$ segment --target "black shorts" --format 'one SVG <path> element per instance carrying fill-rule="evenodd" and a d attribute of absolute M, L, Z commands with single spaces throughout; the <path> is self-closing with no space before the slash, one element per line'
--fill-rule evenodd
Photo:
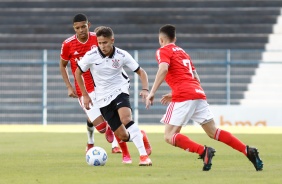
<path fill-rule="evenodd" d="M 119 116 L 118 111 L 119 108 L 123 107 L 127 107 L 131 109 L 131 107 L 129 99 L 129 95 L 125 93 L 122 93 L 116 97 L 110 104 L 104 107 L 100 108 L 101 112 L 103 116 L 110 126 L 113 132 L 114 131 L 122 124 L 122 123 Z"/>

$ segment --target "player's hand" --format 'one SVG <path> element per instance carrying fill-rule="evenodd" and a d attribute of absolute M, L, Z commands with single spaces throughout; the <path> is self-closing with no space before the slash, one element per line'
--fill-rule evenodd
<path fill-rule="evenodd" d="M 170 93 L 163 95 L 161 99 L 162 100 L 160 100 L 162 105 L 166 105 L 171 102 L 172 96 L 172 94 Z"/>
<path fill-rule="evenodd" d="M 93 105 L 91 98 L 90 99 L 89 95 L 85 95 L 87 96 L 83 96 L 83 104 L 85 108 L 85 109 L 89 110 Z"/>
<path fill-rule="evenodd" d="M 151 93 L 147 96 L 146 101 L 146 109 L 150 109 L 148 108 L 153 105 L 154 96 L 155 95 Z"/>
<path fill-rule="evenodd" d="M 74 89 L 72 86 L 68 88 L 68 96 L 74 98 L 78 98 L 78 96 L 75 89 Z"/>
<path fill-rule="evenodd" d="M 139 95 L 142 97 L 142 102 L 145 102 L 147 97 L 149 93 L 147 90 L 141 90 Z"/>

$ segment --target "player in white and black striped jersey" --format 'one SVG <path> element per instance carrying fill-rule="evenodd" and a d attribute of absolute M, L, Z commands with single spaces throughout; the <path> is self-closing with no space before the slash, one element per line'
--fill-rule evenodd
<path fill-rule="evenodd" d="M 114 46 L 114 36 L 112 28 L 100 26 L 96 33 L 98 42 L 98 47 L 88 51 L 82 59 L 78 63 L 78 68 L 75 73 L 76 78 L 80 88 L 84 97 L 84 101 L 83 102 L 86 109 L 91 108 L 92 102 L 94 99 L 100 108 L 102 114 L 109 124 L 117 137 L 122 141 L 132 141 L 138 149 L 140 156 L 139 166 L 151 166 L 152 162 L 148 156 L 151 154 L 151 147 L 144 131 L 140 131 L 139 127 L 132 119 L 132 114 L 129 99 L 129 82 L 128 77 L 123 68 L 125 66 L 126 66 L 133 71 L 138 74 L 142 84 L 142 89 L 139 95 L 144 99 L 147 97 L 149 88 L 147 73 L 143 70 L 127 51 L 121 49 Z M 85 88 L 81 75 L 88 70 L 89 68 L 95 83 L 95 99 L 90 98 Z"/>

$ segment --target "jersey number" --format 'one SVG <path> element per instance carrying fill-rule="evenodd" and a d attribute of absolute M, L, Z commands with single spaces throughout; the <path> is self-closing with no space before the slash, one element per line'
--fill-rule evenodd
<path fill-rule="evenodd" d="M 194 78 L 193 71 L 192 73 L 191 61 L 188 59 L 183 59 L 182 62 L 183 60 L 183 65 L 185 66 L 189 66 L 188 67 L 190 74 L 191 72 L 192 78 Z"/>

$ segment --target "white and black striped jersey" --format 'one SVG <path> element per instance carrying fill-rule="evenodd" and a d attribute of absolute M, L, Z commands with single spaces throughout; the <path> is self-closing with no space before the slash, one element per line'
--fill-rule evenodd
<path fill-rule="evenodd" d="M 86 53 L 82 59 L 78 62 L 78 66 L 82 72 L 86 72 L 89 68 L 92 75 L 93 79 L 95 83 L 95 88 L 96 100 L 100 108 L 105 106 L 111 103 L 111 101 L 115 99 L 121 92 L 129 94 L 129 78 L 125 71 L 124 71 L 123 67 L 126 66 L 130 69 L 135 72 L 139 70 L 140 66 L 127 51 L 118 48 L 113 46 L 113 53 L 109 56 L 105 56 L 99 48 L 100 47 L 96 47 Z"/>

